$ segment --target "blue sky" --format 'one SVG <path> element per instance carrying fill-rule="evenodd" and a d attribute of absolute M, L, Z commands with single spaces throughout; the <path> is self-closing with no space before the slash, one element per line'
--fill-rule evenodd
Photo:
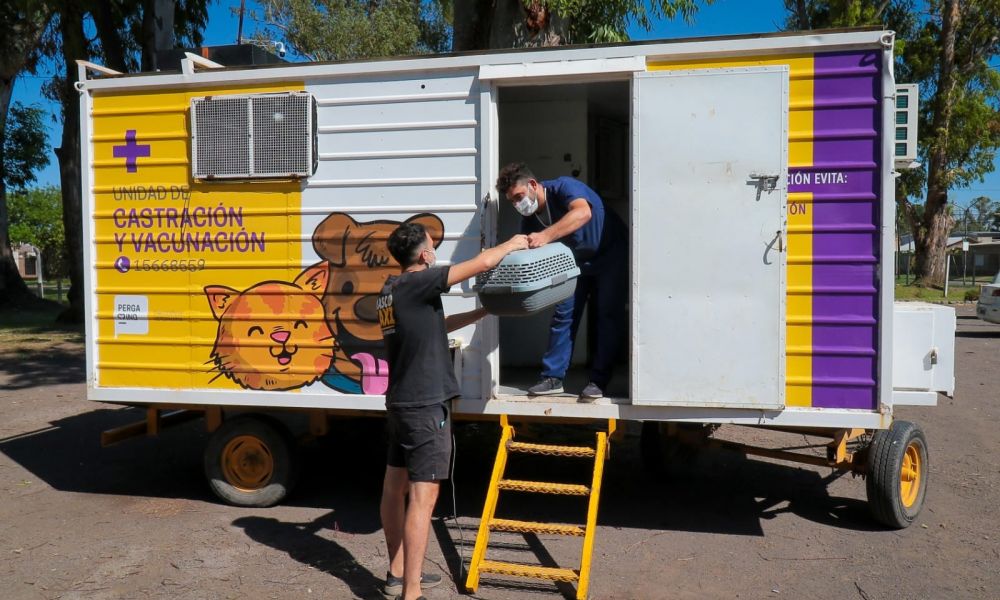
<path fill-rule="evenodd" d="M 650 32 L 634 27 L 629 31 L 635 40 L 771 32 L 777 30 L 784 19 L 783 1 L 779 0 L 716 0 L 713 4 L 701 9 L 694 24 L 689 25 L 681 21 L 659 21 Z M 220 45 L 236 43 L 238 20 L 231 9 L 239 7 L 239 0 L 214 0 L 210 5 L 208 25 L 204 34 L 206 45 Z M 33 76 L 24 76 L 18 79 L 14 91 L 13 100 L 28 104 L 37 104 L 53 115 L 58 115 L 58 107 L 41 96 L 40 90 L 49 73 L 43 72 Z M 950 196 L 958 206 L 967 205 L 973 197 L 983 195 L 1000 197 L 1000 173 L 994 172 L 982 183 L 975 183 L 971 188 L 952 190 Z M 58 185 L 58 170 L 55 156 L 52 152 L 49 166 L 38 173 L 38 182 L 42 185 Z M 50 117 L 47 121 L 50 147 L 60 145 L 61 125 Z M 246 20 L 243 27 L 245 36 L 253 31 L 254 24 Z M 254 0 L 247 0 L 247 6 L 251 8 L 258 6 Z"/>

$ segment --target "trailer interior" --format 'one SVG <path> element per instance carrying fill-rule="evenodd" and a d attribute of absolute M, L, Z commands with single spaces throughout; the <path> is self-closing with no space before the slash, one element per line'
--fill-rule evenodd
<path fill-rule="evenodd" d="M 609 211 L 614 211 L 628 226 L 630 222 L 630 138 L 629 133 L 630 81 L 587 83 L 500 87 L 498 97 L 499 129 L 499 167 L 515 161 L 525 162 L 540 180 L 569 176 L 579 179 L 598 193 Z M 548 345 L 549 325 L 554 307 L 529 317 L 500 317 L 500 377 L 497 395 L 511 397 L 526 396 L 526 390 L 540 379 L 541 361 Z M 591 333 L 591 302 L 578 331 L 570 368 L 564 380 L 565 394 L 558 396 L 546 396 L 545 401 L 575 402 L 578 394 L 588 382 L 587 358 L 592 355 L 596 339 Z M 629 386 L 628 345 L 623 342 L 612 380 L 601 402 L 627 402 Z M 497 240 L 502 241 L 519 232 L 521 217 L 501 198 Z M 627 314 L 622 320 L 627 328 Z M 628 311 L 627 303 L 621 310 Z"/>

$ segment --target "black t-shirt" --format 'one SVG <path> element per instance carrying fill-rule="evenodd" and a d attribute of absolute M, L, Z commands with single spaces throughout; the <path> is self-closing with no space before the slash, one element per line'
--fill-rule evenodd
<path fill-rule="evenodd" d="M 441 295 L 449 289 L 448 281 L 449 267 L 436 267 L 389 277 L 383 287 L 377 303 L 380 324 L 385 342 L 389 367 L 388 386 L 386 397 L 386 407 L 420 407 L 444 402 L 458 396 L 460 392 L 449 351 Z"/>

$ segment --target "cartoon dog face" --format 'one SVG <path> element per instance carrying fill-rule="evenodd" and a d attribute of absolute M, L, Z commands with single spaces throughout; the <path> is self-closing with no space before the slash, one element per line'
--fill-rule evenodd
<path fill-rule="evenodd" d="M 313 246 L 318 255 L 330 264 L 330 275 L 322 301 L 335 338 L 334 352 L 335 356 L 330 372 L 323 378 L 324 383 L 337 390 L 350 393 L 383 394 L 388 387 L 388 371 L 375 302 L 386 279 L 399 273 L 399 265 L 389 253 L 386 242 L 391 232 L 401 224 L 397 221 L 381 220 L 360 223 L 345 213 L 333 213 L 320 223 L 313 234 Z M 440 246 L 444 233 L 444 224 L 436 215 L 418 214 L 404 222 L 422 224 L 434 242 L 435 249 Z"/>

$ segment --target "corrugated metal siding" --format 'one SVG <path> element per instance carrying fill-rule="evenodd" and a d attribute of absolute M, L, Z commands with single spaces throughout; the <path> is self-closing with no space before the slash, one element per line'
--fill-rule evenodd
<path fill-rule="evenodd" d="M 345 213 L 357 222 L 357 232 L 344 242 L 349 247 L 374 231 L 368 223 L 399 223 L 422 213 L 434 213 L 444 225 L 444 238 L 437 252 L 439 263 L 446 264 L 467 260 L 479 252 L 481 245 L 477 204 L 485 191 L 478 177 L 479 143 L 478 85 L 473 71 L 312 81 L 306 87 L 318 99 L 318 172 L 308 181 L 302 194 L 303 232 L 312 232 L 330 214 Z M 470 347 L 465 350 L 462 387 L 465 397 L 480 397 L 480 339 L 473 339 L 473 328 L 458 333 Z M 456 286 L 444 299 L 446 314 L 475 309 L 475 298 L 465 297 Z M 343 327 L 354 332 L 361 330 L 381 340 L 377 326 L 347 317 Z M 375 281 L 362 265 L 345 265 L 337 270 L 354 272 L 356 280 Z M 310 240 L 303 240 L 302 252 L 306 262 L 319 258 Z"/>
<path fill-rule="evenodd" d="M 650 59 L 649 69 L 679 69 L 786 64 L 790 69 L 788 236 L 786 404 L 791 407 L 834 407 L 872 410 L 877 407 L 876 370 L 878 299 L 877 282 L 880 178 L 878 125 L 880 117 L 880 63 L 877 51 L 741 57 L 718 60 L 697 59 L 681 61 Z"/>
<path fill-rule="evenodd" d="M 267 86 L 95 95 L 93 115 L 93 143 L 98 386 L 106 387 L 159 387 L 183 389 L 267 389 L 334 394 L 381 394 L 386 384 L 381 335 L 372 303 L 386 277 L 399 269 L 384 250 L 373 250 L 398 223 L 419 215 L 443 226 L 443 240 L 436 253 L 441 264 L 469 259 L 481 250 L 478 210 L 480 196 L 478 88 L 473 72 L 447 72 L 406 76 L 354 78 Z M 191 182 L 188 109 L 192 96 L 306 89 L 317 98 L 318 164 L 316 174 L 305 181 L 241 181 L 209 183 Z M 290 346 L 321 349 L 331 357 L 306 364 L 294 360 L 286 366 L 304 376 L 289 384 L 260 384 L 265 376 L 286 370 L 267 352 L 278 347 L 261 338 L 241 341 L 245 364 L 231 368 L 253 371 L 226 377 L 213 353 L 221 320 L 211 309 L 211 289 L 235 296 L 254 287 L 264 305 L 255 312 L 226 315 L 245 330 L 252 325 L 290 329 L 297 318 L 320 327 L 323 317 L 298 315 L 277 297 L 310 292 L 289 287 L 302 272 L 326 260 L 330 278 L 322 296 L 332 337 L 320 340 L 291 337 Z M 231 247 L 193 250 L 172 243 L 190 233 L 236 235 L 241 230 L 267 238 L 253 253 Z M 136 295 L 149 301 L 148 333 L 118 335 L 115 328 L 116 300 Z M 480 396 L 480 341 L 471 327 L 459 334 L 466 344 L 462 386 L 466 398 Z M 156 218 L 163 210 L 222 211 L 240 218 L 182 224 Z M 317 251 L 317 226 L 330 219 L 348 224 L 331 236 L 341 250 Z M 472 309 L 476 301 L 455 287 L 444 300 L 447 314 Z M 132 233 L 172 240 L 167 246 L 131 245 Z M 197 270 L 159 267 L 164 258 L 167 263 L 194 260 Z M 125 218 L 133 208 L 145 223 Z M 156 259 L 156 271 L 138 267 Z M 129 268 L 119 269 L 121 256 L 128 259 Z"/>
<path fill-rule="evenodd" d="M 188 108 L 192 97 L 214 94 L 258 93 L 302 90 L 301 81 L 274 85 L 222 86 L 195 91 L 115 92 L 94 94 L 90 146 L 93 204 L 93 265 L 87 265 L 93 304 L 96 385 L 106 387 L 239 389 L 238 385 L 220 375 L 210 360 L 218 326 L 205 293 L 205 287 L 221 284 L 241 291 L 265 279 L 292 281 L 302 268 L 298 234 L 291 245 L 286 230 L 299 231 L 299 185 L 294 182 L 271 182 L 240 185 L 193 183 L 190 176 Z M 147 332 L 139 334 L 116 327 L 120 307 L 131 296 L 148 301 Z M 233 244 L 235 237 L 254 234 L 261 242 L 251 247 Z M 203 243 L 207 234 L 211 244 Z"/>
<path fill-rule="evenodd" d="M 871 409 L 877 407 L 876 367 L 878 300 L 880 161 L 881 156 L 879 132 L 881 87 L 880 57 L 877 51 L 818 54 L 815 58 L 814 161 L 809 170 L 814 179 L 808 189 L 813 195 L 813 407 Z M 821 173 L 840 174 L 828 175 L 825 182 L 817 181 Z"/>

